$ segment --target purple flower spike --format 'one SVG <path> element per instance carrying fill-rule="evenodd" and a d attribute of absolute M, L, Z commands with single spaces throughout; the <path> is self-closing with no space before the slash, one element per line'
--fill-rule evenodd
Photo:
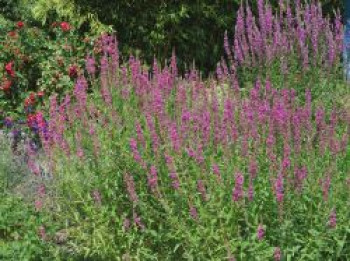
<path fill-rule="evenodd" d="M 259 224 L 257 231 L 257 236 L 258 240 L 262 240 L 264 238 L 265 234 L 265 230 L 262 224 Z"/>
<path fill-rule="evenodd" d="M 244 176 L 240 173 L 238 172 L 235 177 L 235 186 L 232 191 L 232 200 L 236 202 L 240 200 L 243 196 L 243 190 Z"/>
<path fill-rule="evenodd" d="M 329 227 L 331 228 L 335 228 L 337 223 L 336 213 L 335 209 L 332 209 L 332 210 L 329 217 Z"/>
<path fill-rule="evenodd" d="M 280 247 L 276 247 L 274 253 L 274 260 L 276 261 L 280 261 L 282 256 L 281 250 Z"/>

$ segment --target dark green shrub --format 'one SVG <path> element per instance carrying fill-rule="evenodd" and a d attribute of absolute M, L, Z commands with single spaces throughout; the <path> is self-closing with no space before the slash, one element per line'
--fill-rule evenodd
<path fill-rule="evenodd" d="M 142 58 L 150 64 L 155 56 L 163 62 L 170 56 L 173 48 L 175 49 L 181 70 L 191 65 L 194 60 L 198 68 L 206 74 L 214 70 L 217 63 L 224 54 L 223 47 L 223 36 L 227 29 L 229 36 L 233 34 L 233 27 L 236 17 L 236 12 L 241 1 L 237 0 L 213 1 L 173 1 L 114 1 L 72 0 L 76 3 L 78 11 L 97 14 L 100 21 L 105 24 L 112 25 L 116 31 L 121 44 L 121 50 L 125 56 L 132 50 L 139 50 Z M 342 8 L 342 1 L 324 1 L 320 1 L 323 6 L 324 13 L 333 16 L 333 9 Z M 275 0 L 270 2 L 274 8 L 278 8 L 279 4 L 279 0 Z M 256 6 L 256 0 L 250 1 L 252 6 Z"/>
<path fill-rule="evenodd" d="M 236 0 L 214 1 L 103 1 L 90 1 L 74 0 L 81 12 L 96 13 L 100 21 L 105 24 L 113 26 L 117 33 L 121 49 L 124 55 L 129 53 L 132 49 L 141 51 L 139 55 L 149 63 L 152 63 L 154 56 L 163 62 L 170 56 L 174 47 L 181 69 L 185 69 L 185 64 L 190 65 L 195 60 L 197 66 L 207 73 L 215 67 L 217 62 L 223 54 L 223 48 L 222 41 L 225 30 L 232 32 L 235 17 L 235 13 L 238 8 L 240 1 Z"/>

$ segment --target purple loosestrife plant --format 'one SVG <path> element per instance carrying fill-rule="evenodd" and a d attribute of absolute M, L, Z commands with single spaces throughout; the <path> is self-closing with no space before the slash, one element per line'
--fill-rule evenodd
<path fill-rule="evenodd" d="M 171 138 L 173 148 L 175 152 L 179 152 L 179 151 L 181 147 L 181 143 L 180 138 L 178 134 L 176 123 L 172 123 L 169 129 L 170 134 L 170 140 Z"/>
<path fill-rule="evenodd" d="M 295 168 L 294 173 L 295 185 L 295 189 L 300 193 L 302 192 L 303 186 L 304 181 L 307 177 L 308 172 L 306 167 L 304 166 L 300 168 L 296 167 Z"/>
<path fill-rule="evenodd" d="M 335 209 L 332 209 L 332 210 L 329 216 L 329 221 L 328 223 L 330 228 L 335 228 L 337 224 L 336 212 Z"/>
<path fill-rule="evenodd" d="M 142 159 L 137 147 L 137 142 L 134 138 L 130 139 L 130 147 L 133 154 L 134 160 L 139 163 L 142 163 Z"/>
<path fill-rule="evenodd" d="M 125 173 L 124 176 L 124 181 L 126 185 L 126 189 L 130 200 L 134 203 L 137 203 L 138 201 L 138 197 L 135 189 L 135 185 L 133 177 L 129 173 Z"/>
<path fill-rule="evenodd" d="M 174 166 L 173 158 L 169 155 L 167 153 L 164 155 L 165 159 L 169 172 L 169 176 L 172 182 L 171 181 L 172 186 L 175 190 L 179 190 L 180 186 L 180 183 L 178 175 L 176 171 L 175 164 Z"/>
<path fill-rule="evenodd" d="M 221 183 L 222 182 L 222 178 L 219 167 L 217 164 L 213 164 L 212 166 L 212 170 L 217 179 L 218 183 Z"/>
<path fill-rule="evenodd" d="M 42 210 L 43 206 L 43 200 L 41 199 L 36 199 L 34 203 L 35 210 L 38 212 L 40 212 Z"/>
<path fill-rule="evenodd" d="M 133 219 L 135 226 L 139 228 L 142 232 L 143 229 L 144 231 L 146 227 L 145 226 L 142 221 L 140 216 L 137 214 L 135 210 L 133 212 Z"/>
<path fill-rule="evenodd" d="M 140 123 L 138 122 L 136 122 L 135 125 L 136 130 L 137 134 L 137 140 L 144 148 L 146 145 L 146 143 L 144 137 L 142 128 Z"/>
<path fill-rule="evenodd" d="M 102 200 L 101 195 L 99 191 L 99 190 L 96 189 L 92 191 L 92 196 L 94 201 L 96 205 L 100 206 L 102 204 Z"/>
<path fill-rule="evenodd" d="M 44 241 L 48 240 L 47 239 L 46 229 L 45 226 L 41 225 L 38 229 L 38 234 L 40 239 Z"/>
<path fill-rule="evenodd" d="M 87 56 L 86 59 L 86 69 L 88 73 L 92 76 L 95 76 L 96 70 L 95 63 L 95 59 L 93 57 L 89 56 Z"/>
<path fill-rule="evenodd" d="M 284 196 L 284 180 L 282 172 L 281 174 L 280 172 L 275 180 L 274 187 L 276 199 L 279 204 L 282 204 Z"/>
<path fill-rule="evenodd" d="M 197 221 L 199 217 L 198 218 L 198 213 L 197 208 L 191 205 L 190 208 L 190 215 L 192 218 L 192 219 Z"/>
<path fill-rule="evenodd" d="M 198 71 L 194 69 L 187 71 L 184 78 L 178 75 L 174 56 L 169 67 L 162 68 L 155 59 L 153 67 L 146 67 L 137 57 L 131 57 L 116 69 L 118 56 L 114 50 L 113 38 L 105 40 L 106 59 L 101 69 L 96 58 L 96 78 L 78 78 L 72 100 L 63 105 L 54 96 L 51 103 L 48 124 L 48 139 L 41 137 L 43 146 L 56 168 L 53 176 L 63 183 L 57 190 L 61 197 L 56 200 L 67 217 L 77 216 L 76 231 L 98 231 L 108 246 L 99 248 L 78 233 L 72 240 L 80 241 L 82 254 L 86 249 L 105 252 L 104 259 L 126 253 L 135 258 L 147 258 L 142 254 L 173 258 L 195 256 L 202 260 L 226 258 L 221 248 L 227 246 L 237 257 L 241 251 L 247 260 L 258 258 L 264 260 L 271 258 L 273 246 L 271 242 L 279 242 L 286 256 L 293 252 L 294 242 L 284 230 L 289 228 L 307 254 L 316 240 L 308 232 L 313 229 L 329 240 L 333 240 L 318 228 L 325 225 L 319 214 L 327 204 L 336 204 L 338 216 L 346 211 L 348 193 L 347 174 L 349 170 L 348 164 L 349 116 L 336 107 L 332 110 L 328 103 L 316 103 L 312 87 L 305 85 L 306 92 L 287 85 L 289 75 L 283 75 L 286 85 L 275 84 L 280 75 L 264 75 L 263 66 L 268 56 L 272 65 L 284 55 L 291 77 L 303 61 L 303 48 L 308 48 L 309 67 L 313 68 L 313 55 L 310 36 L 317 29 L 318 42 L 325 40 L 324 33 L 328 27 L 321 23 L 321 29 L 314 28 L 312 22 L 315 17 L 321 21 L 320 12 L 310 5 L 308 17 L 311 23 L 303 25 L 303 4 L 296 14 L 286 5 L 282 12 L 282 20 L 272 13 L 271 6 L 261 1 L 259 6 L 262 19 L 255 19 L 250 8 L 240 9 L 235 39 L 242 55 L 242 61 L 237 60 L 238 53 L 231 46 L 230 51 L 237 70 L 220 62 L 218 69 L 218 81 L 203 82 Z M 90 199 L 82 207 L 79 203 L 91 189 L 97 188 L 103 197 L 103 206 L 97 215 Z M 248 64 L 260 67 L 260 76 L 250 79 L 241 74 Z M 84 157 L 79 159 L 65 153 L 65 146 L 75 153 L 79 146 L 84 148 Z M 345 226 L 342 218 L 338 217 L 336 228 L 343 231 Z M 276 248 L 274 260 L 282 260 L 281 249 Z M 258 220 L 263 220 L 257 229 L 250 227 Z M 75 209 L 84 211 L 84 218 L 76 214 Z M 317 44 L 318 53 L 328 53 Z M 295 258 L 306 258 L 300 250 Z M 123 227 L 129 233 L 118 233 Z M 107 101 L 103 88 L 109 92 Z M 316 203 L 324 196 L 326 202 Z M 289 57 L 294 57 L 298 62 L 291 62 Z M 265 226 L 270 228 L 265 238 Z M 117 241 L 111 234 L 118 234 Z M 243 245 L 253 246 L 247 250 Z M 88 94 L 86 88 L 92 86 Z M 262 240 L 249 240 L 256 237 Z"/>
<path fill-rule="evenodd" d="M 203 201 L 208 201 L 208 197 L 205 185 L 203 180 L 198 180 L 197 183 L 197 189 L 201 196 Z"/>
<path fill-rule="evenodd" d="M 251 177 L 249 180 L 248 195 L 248 199 L 250 202 L 253 201 L 254 197 L 254 190 L 253 181 Z"/>
<path fill-rule="evenodd" d="M 41 198 L 45 196 L 46 192 L 46 188 L 44 184 L 40 184 L 38 187 L 37 192 L 38 196 Z"/>
<path fill-rule="evenodd" d="M 232 191 L 232 200 L 236 202 L 240 200 L 243 196 L 243 191 L 244 177 L 242 173 L 238 172 L 235 176 L 235 185 Z"/>
<path fill-rule="evenodd" d="M 327 18 L 322 16 L 321 6 L 316 2 L 297 4 L 291 6 L 289 2 L 287 3 L 280 2 L 279 9 L 273 14 L 272 7 L 268 1 L 259 0 L 257 3 L 257 16 L 255 17 L 250 6 L 242 3 L 237 13 L 237 20 L 235 28 L 235 34 L 232 41 L 232 48 L 228 48 L 229 40 L 225 33 L 224 40 L 225 50 L 227 57 L 231 57 L 233 52 L 233 61 L 229 60 L 236 67 L 244 67 L 244 70 L 249 71 L 254 68 L 258 67 L 262 70 L 268 71 L 272 64 L 279 63 L 282 70 L 282 75 L 292 74 L 295 70 L 304 75 L 308 73 L 312 73 L 311 68 L 327 72 L 333 71 L 337 70 L 339 60 L 342 53 L 341 42 L 341 37 L 342 27 L 339 12 L 336 16 L 335 20 L 331 21 Z M 297 61 L 298 67 L 290 66 Z M 293 72 L 288 70 L 288 67 L 293 68 Z"/>
<path fill-rule="evenodd" d="M 259 240 L 263 240 L 263 239 L 265 236 L 265 229 L 263 225 L 261 224 L 260 223 L 257 229 L 257 239 Z"/>
<path fill-rule="evenodd" d="M 158 182 L 158 174 L 157 170 L 155 166 L 151 166 L 148 175 L 147 180 L 148 178 L 148 185 L 152 192 L 155 192 L 157 190 Z"/>
<path fill-rule="evenodd" d="M 328 197 L 331 183 L 331 178 L 330 174 L 328 174 L 320 181 L 323 197 L 323 199 L 325 202 L 328 201 Z"/>
<path fill-rule="evenodd" d="M 280 261 L 282 257 L 282 255 L 280 247 L 276 247 L 274 251 L 274 255 L 272 256 L 274 256 L 274 260 L 276 261 Z"/>
<path fill-rule="evenodd" d="M 131 223 L 130 219 L 129 218 L 125 218 L 123 222 L 123 227 L 124 231 L 128 231 L 130 229 Z"/>
<path fill-rule="evenodd" d="M 180 186 L 180 182 L 177 174 L 174 170 L 174 172 L 170 172 L 169 176 L 172 181 L 172 186 L 175 190 L 179 190 Z"/>

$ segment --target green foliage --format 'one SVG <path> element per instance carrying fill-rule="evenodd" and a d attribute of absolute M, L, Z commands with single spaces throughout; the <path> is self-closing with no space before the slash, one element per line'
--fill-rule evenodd
<path fill-rule="evenodd" d="M 334 17 L 334 11 L 338 10 L 339 9 L 341 14 L 343 14 L 345 10 L 344 9 L 344 5 L 345 1 L 343 0 L 321 0 L 320 3 L 322 4 L 322 8 L 324 12 L 325 15 L 329 15 L 330 17 Z"/>
<path fill-rule="evenodd" d="M 46 25 L 50 24 L 55 21 L 67 20 L 76 27 L 82 29 L 84 32 L 84 25 L 88 25 L 90 29 L 89 32 L 94 35 L 98 35 L 104 32 L 110 32 L 111 28 L 108 26 L 101 23 L 97 18 L 95 14 L 91 13 L 81 13 L 75 4 L 73 0 L 21 0 L 21 6 L 32 6 L 29 12 L 22 14 L 27 19 L 40 22 L 42 25 Z"/>
<path fill-rule="evenodd" d="M 0 147 L 2 148 L 0 154 L 0 193 L 4 193 L 12 189 L 22 181 L 24 177 L 28 175 L 29 171 L 27 167 L 17 158 L 13 155 L 9 139 L 5 136 L 4 132 L 1 132 L 0 137 Z"/>
<path fill-rule="evenodd" d="M 32 174 L 29 169 L 24 160 L 25 156 L 25 150 L 23 144 L 14 155 L 9 138 L 2 132 L 0 136 L 0 195 L 1 199 L 0 204 L 0 260 L 43 260 L 51 255 L 46 255 L 49 251 L 49 247 L 38 235 L 38 230 L 42 223 L 46 223 L 48 228 L 51 225 L 44 213 L 35 212 L 33 203 L 35 198 L 37 186 L 40 184 L 40 179 Z"/>
<path fill-rule="evenodd" d="M 6 17 L 7 18 L 11 19 L 16 20 L 20 18 L 20 12 L 19 12 L 21 8 L 20 5 L 20 0 L 1 0 L 0 3 L 0 13 Z"/>
<path fill-rule="evenodd" d="M 165 60 L 170 56 L 173 49 L 175 49 L 180 67 L 183 70 L 185 66 L 189 67 L 194 61 L 198 67 L 207 73 L 214 68 L 217 62 L 223 54 L 223 47 L 222 43 L 223 35 L 225 30 L 232 32 L 232 25 L 234 21 L 237 8 L 240 1 L 235 0 L 219 1 L 115 1 L 82 1 L 78 0 L 74 1 L 83 14 L 84 12 L 96 14 L 98 18 L 103 24 L 112 25 L 117 34 L 123 54 L 128 55 L 130 51 L 139 53 L 142 58 L 151 64 L 154 56 L 164 64 Z"/>
<path fill-rule="evenodd" d="M 33 211 L 33 207 L 24 202 L 21 198 L 15 197 L 11 195 L 0 193 L 2 199 L 0 203 L 0 260 L 45 260 L 46 254 L 48 250 L 48 246 L 45 246 L 44 242 L 38 237 L 38 228 L 40 225 L 40 217 Z"/>

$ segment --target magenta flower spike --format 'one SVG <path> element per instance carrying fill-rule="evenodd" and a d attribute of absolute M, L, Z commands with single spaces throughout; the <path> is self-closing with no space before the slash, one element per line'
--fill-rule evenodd
<path fill-rule="evenodd" d="M 242 173 L 238 172 L 235 176 L 235 185 L 232 191 L 232 200 L 236 202 L 243 198 L 243 189 L 244 177 Z"/>
<path fill-rule="evenodd" d="M 128 173 L 125 173 L 124 176 L 124 180 L 126 187 L 126 188 L 129 198 L 133 203 L 137 203 L 138 201 L 138 197 L 135 189 L 135 185 L 134 180 L 132 175 Z"/>
<path fill-rule="evenodd" d="M 329 227 L 331 228 L 335 228 L 337 224 L 337 218 L 335 209 L 332 209 L 332 210 L 329 217 Z"/>
<path fill-rule="evenodd" d="M 259 241 L 263 240 L 263 239 L 265 236 L 265 229 L 262 224 L 259 224 L 258 228 L 257 229 L 257 238 Z"/>
<path fill-rule="evenodd" d="M 282 253 L 280 247 L 276 247 L 274 251 L 274 260 L 276 261 L 280 261 L 282 257 Z"/>

